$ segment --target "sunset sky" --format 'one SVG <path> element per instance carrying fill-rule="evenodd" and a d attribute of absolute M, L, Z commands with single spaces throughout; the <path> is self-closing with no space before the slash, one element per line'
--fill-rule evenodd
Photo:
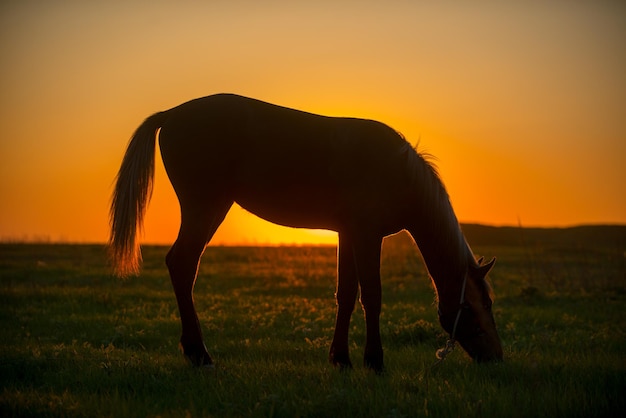
<path fill-rule="evenodd" d="M 231 92 L 324 115 L 362 117 L 383 121 L 404 134 L 409 141 L 437 157 L 437 165 L 460 221 L 495 225 L 566 226 L 591 223 L 626 223 L 626 2 L 620 1 L 356 1 L 141 1 L 26 1 L 2 1 L 0 12 L 0 240 L 37 240 L 75 242 L 105 242 L 108 235 L 108 207 L 113 181 L 130 135 L 146 116 L 188 100 L 220 92 Z M 213 244 L 334 243 L 337 235 L 275 227 L 235 207 L 213 239 Z M 179 225 L 178 205 L 157 155 L 157 179 L 142 242 L 172 243 Z"/>

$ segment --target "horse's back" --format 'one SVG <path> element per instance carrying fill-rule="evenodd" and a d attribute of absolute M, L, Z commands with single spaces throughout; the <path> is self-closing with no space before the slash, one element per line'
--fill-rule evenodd
<path fill-rule="evenodd" d="M 201 157 L 208 158 L 212 155 L 218 155 L 223 162 L 225 157 L 230 165 L 240 160 L 247 164 L 272 156 L 276 161 L 281 157 L 296 157 L 300 153 L 306 153 L 312 159 L 327 151 L 324 147 L 328 140 L 333 118 L 329 118 L 274 105 L 253 99 L 230 94 L 219 94 L 189 101 L 169 110 L 167 121 L 163 124 L 160 134 L 160 145 L 165 157 L 178 154 L 185 155 L 189 162 Z"/>
<path fill-rule="evenodd" d="M 178 195 L 222 194 L 237 202 L 246 209 L 272 222 L 293 226 L 339 229 L 338 223 L 363 204 L 388 199 L 387 195 L 404 175 L 399 152 L 407 142 L 388 126 L 378 122 L 360 119 L 327 117 L 291 109 L 236 95 L 220 94 L 190 101 L 170 110 L 160 134 L 161 153 L 167 172 Z"/>
<path fill-rule="evenodd" d="M 257 145 L 264 148 L 291 147 L 302 147 L 303 152 L 308 147 L 316 147 L 321 143 L 332 141 L 335 151 L 354 152 L 355 147 L 366 149 L 376 146 L 378 154 L 386 148 L 400 145 L 404 140 L 394 131 L 383 123 L 365 119 L 324 116 L 280 106 L 254 99 L 232 94 L 216 94 L 187 102 L 169 110 L 167 122 L 162 127 L 161 136 L 175 135 L 178 143 L 183 135 L 195 143 L 239 141 L 240 145 L 252 146 Z M 162 142 L 167 139 L 161 138 Z"/>

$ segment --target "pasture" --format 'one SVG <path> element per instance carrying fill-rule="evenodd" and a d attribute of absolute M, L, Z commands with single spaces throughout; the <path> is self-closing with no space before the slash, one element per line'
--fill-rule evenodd
<path fill-rule="evenodd" d="M 365 328 L 360 306 L 352 317 L 350 340 L 354 371 L 341 372 L 328 363 L 328 350 L 334 326 L 336 249 L 331 247 L 209 247 L 203 258 L 194 294 L 207 346 L 217 365 L 213 371 L 188 367 L 178 349 L 180 330 L 177 307 L 164 263 L 167 247 L 145 247 L 142 276 L 123 280 L 113 278 L 108 270 L 104 246 L 0 244 L 0 416 L 82 416 L 241 417 L 304 416 L 441 417 L 622 416 L 626 410 L 626 330 L 625 227 L 558 232 L 466 228 L 466 233 L 476 255 L 499 257 L 490 278 L 496 297 L 494 313 L 504 348 L 505 363 L 474 365 L 459 346 L 445 361 L 435 366 L 435 351 L 444 345 L 447 337 L 438 324 L 432 287 L 416 248 L 404 234 L 385 240 L 382 265 L 383 299 L 381 330 L 385 352 L 386 374 L 379 376 L 361 367 Z"/>

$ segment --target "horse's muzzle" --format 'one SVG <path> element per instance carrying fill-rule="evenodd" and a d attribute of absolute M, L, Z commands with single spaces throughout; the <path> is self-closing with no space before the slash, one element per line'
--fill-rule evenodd
<path fill-rule="evenodd" d="M 503 352 L 500 340 L 496 333 L 495 338 L 486 335 L 478 336 L 471 338 L 460 340 L 458 341 L 461 346 L 470 356 L 474 360 L 479 363 L 492 362 L 498 362 L 503 360 Z"/>

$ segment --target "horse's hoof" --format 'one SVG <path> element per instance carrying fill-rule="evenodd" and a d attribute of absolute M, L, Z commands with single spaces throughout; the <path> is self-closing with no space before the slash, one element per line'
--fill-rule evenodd
<path fill-rule="evenodd" d="M 334 353 L 331 353 L 329 359 L 333 366 L 338 367 L 340 371 L 352 370 L 353 366 L 348 355 L 347 354 L 343 355 Z"/>
<path fill-rule="evenodd" d="M 350 362 L 348 363 L 335 363 L 334 366 L 338 368 L 341 373 L 345 373 L 349 372 L 353 370 L 353 367 L 351 363 Z"/>
<path fill-rule="evenodd" d="M 353 366 L 350 360 L 344 361 L 337 361 L 331 360 L 331 363 L 341 371 L 348 371 L 353 369 Z"/>
<path fill-rule="evenodd" d="M 183 352 L 185 358 L 189 364 L 195 367 L 204 368 L 214 368 L 213 362 L 203 343 L 200 347 L 185 347 L 181 345 L 181 349 Z"/>
<path fill-rule="evenodd" d="M 375 365 L 370 364 L 366 363 L 365 366 L 367 368 L 375 372 L 377 376 L 378 375 L 384 375 L 385 373 L 385 368 L 383 364 Z"/>
<path fill-rule="evenodd" d="M 383 364 L 382 355 L 377 356 L 366 356 L 364 359 L 364 366 L 369 369 L 374 371 L 378 375 L 383 375 L 385 371 L 384 362 Z"/>
<path fill-rule="evenodd" d="M 211 363 L 210 364 L 206 364 L 202 366 L 199 367 L 203 370 L 209 371 L 213 371 L 217 369 L 216 368 L 215 364 Z"/>
<path fill-rule="evenodd" d="M 200 356 L 192 355 L 194 356 L 186 355 L 185 354 L 185 358 L 190 365 L 194 367 L 203 368 L 213 369 L 214 367 L 212 360 L 208 354 L 205 355 Z"/>

